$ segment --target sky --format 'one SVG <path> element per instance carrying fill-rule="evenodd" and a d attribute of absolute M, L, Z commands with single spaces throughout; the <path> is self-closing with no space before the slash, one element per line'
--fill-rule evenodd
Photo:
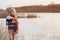
<path fill-rule="evenodd" d="M 8 7 L 17 7 L 22 6 L 35 5 L 41 5 L 39 4 L 45 5 L 55 2 L 53 3 L 58 4 L 60 3 L 60 0 L 0 0 L 0 9 L 6 9 Z"/>

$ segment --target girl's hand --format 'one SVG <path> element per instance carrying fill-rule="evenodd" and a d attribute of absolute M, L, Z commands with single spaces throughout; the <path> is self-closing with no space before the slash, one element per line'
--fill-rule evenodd
<path fill-rule="evenodd" d="M 15 32 L 18 33 L 18 31 Z"/>

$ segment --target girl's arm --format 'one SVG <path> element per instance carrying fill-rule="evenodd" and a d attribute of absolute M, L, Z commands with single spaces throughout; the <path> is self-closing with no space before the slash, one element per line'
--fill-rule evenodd
<path fill-rule="evenodd" d="M 18 21 L 16 17 L 16 32 L 18 32 Z"/>
<path fill-rule="evenodd" d="M 16 26 L 18 32 L 18 20 L 16 20 Z"/>

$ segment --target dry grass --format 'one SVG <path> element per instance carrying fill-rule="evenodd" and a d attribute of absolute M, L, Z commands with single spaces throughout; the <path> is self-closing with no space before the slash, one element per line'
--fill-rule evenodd
<path fill-rule="evenodd" d="M 7 30 L 6 32 L 7 28 L 2 29 L 4 28 L 2 28 L 0 31 L 1 31 L 0 34 L 0 40 L 8 40 L 8 39 Z"/>

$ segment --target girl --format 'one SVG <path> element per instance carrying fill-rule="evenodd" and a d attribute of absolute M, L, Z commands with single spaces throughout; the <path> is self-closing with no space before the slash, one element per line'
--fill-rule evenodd
<path fill-rule="evenodd" d="M 14 40 L 14 37 L 17 32 L 18 34 L 18 21 L 16 15 L 16 10 L 14 8 L 10 8 L 9 10 L 9 14 L 6 18 L 6 24 L 8 27 L 9 39 L 10 40 Z"/>

